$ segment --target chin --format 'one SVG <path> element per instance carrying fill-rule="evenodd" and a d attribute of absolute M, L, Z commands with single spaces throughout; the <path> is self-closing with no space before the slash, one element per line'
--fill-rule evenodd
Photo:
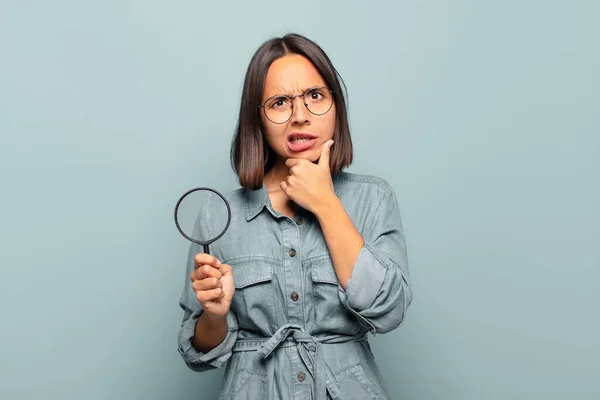
<path fill-rule="evenodd" d="M 315 162 L 319 160 L 321 152 L 313 149 L 309 149 L 301 153 L 295 153 L 286 151 L 286 158 L 296 158 L 308 160 L 312 162 Z"/>
<path fill-rule="evenodd" d="M 312 151 L 305 156 L 301 157 L 314 163 L 318 161 L 320 157 L 321 152 L 316 152 Z"/>

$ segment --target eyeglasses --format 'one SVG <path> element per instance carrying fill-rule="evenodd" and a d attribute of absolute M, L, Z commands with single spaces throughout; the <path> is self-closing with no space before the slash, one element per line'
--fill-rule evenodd
<path fill-rule="evenodd" d="M 333 91 L 324 86 L 322 87 L 314 87 L 307 90 L 302 94 L 291 96 L 280 95 L 274 96 L 266 100 L 263 104 L 257 107 L 263 108 L 266 117 L 272 122 L 276 124 L 282 124 L 290 120 L 293 114 L 293 100 L 297 97 L 303 97 L 303 103 L 310 112 L 315 115 L 324 115 L 331 109 L 333 102 Z"/>

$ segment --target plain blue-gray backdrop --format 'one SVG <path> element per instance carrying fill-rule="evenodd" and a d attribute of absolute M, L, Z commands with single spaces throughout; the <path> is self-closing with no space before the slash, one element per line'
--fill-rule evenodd
<path fill-rule="evenodd" d="M 214 399 L 223 370 L 198 374 L 186 369 L 175 347 L 181 316 L 177 303 L 184 280 L 188 243 L 177 233 L 171 216 L 176 200 L 186 189 L 204 184 L 225 191 L 238 187 L 228 157 L 245 70 L 253 52 L 266 39 L 292 31 L 307 35 L 325 48 L 347 84 L 351 127 L 356 150 L 351 172 L 379 175 L 390 182 L 398 194 L 404 220 L 415 299 L 403 327 L 372 339 L 373 349 L 394 399 L 426 400 L 513 399 L 600 399 L 600 250 L 599 38 L 598 1 L 335 1 L 273 2 L 123 1 L 2 1 L 0 6 L 1 258 L 0 399 Z"/>

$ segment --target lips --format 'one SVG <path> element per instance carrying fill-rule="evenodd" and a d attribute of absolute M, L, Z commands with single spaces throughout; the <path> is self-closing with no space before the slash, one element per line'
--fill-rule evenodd
<path fill-rule="evenodd" d="M 316 137 L 317 136 L 308 133 L 296 132 L 292 133 L 288 136 L 288 141 L 292 141 L 298 139 L 315 139 Z"/>
<path fill-rule="evenodd" d="M 287 141 L 289 149 L 293 152 L 299 152 L 307 150 L 314 146 L 317 141 L 317 136 L 307 133 L 298 132 L 294 132 L 289 135 Z"/>

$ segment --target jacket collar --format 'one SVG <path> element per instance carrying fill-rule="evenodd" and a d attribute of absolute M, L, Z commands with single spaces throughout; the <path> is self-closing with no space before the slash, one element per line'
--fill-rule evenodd
<path fill-rule="evenodd" d="M 247 221 L 249 221 L 256 217 L 265 207 L 270 209 L 271 205 L 266 186 L 263 184 L 261 188 L 254 190 L 244 190 L 245 194 L 245 216 Z M 339 197 L 340 195 L 343 172 L 340 171 L 332 175 L 332 181 L 334 185 L 334 192 Z"/>

